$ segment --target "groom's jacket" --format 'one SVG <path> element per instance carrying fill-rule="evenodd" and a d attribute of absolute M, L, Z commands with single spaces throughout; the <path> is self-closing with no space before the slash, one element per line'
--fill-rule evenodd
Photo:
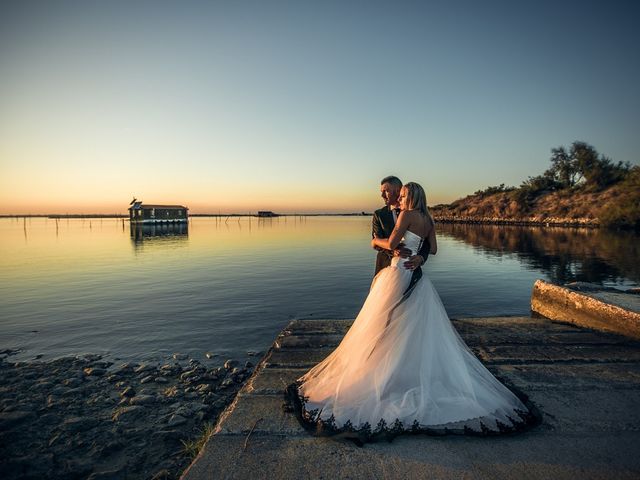
<path fill-rule="evenodd" d="M 373 215 L 372 226 L 372 237 L 381 238 L 389 238 L 395 226 L 392 210 L 386 206 L 375 211 Z M 393 255 L 392 251 L 383 249 L 376 247 L 378 251 L 376 259 L 375 272 L 374 277 L 382 269 L 390 265 Z M 418 254 L 421 255 L 426 262 L 430 249 L 429 241 L 425 238 Z M 409 289 L 421 278 L 422 274 L 420 266 L 413 273 Z"/>

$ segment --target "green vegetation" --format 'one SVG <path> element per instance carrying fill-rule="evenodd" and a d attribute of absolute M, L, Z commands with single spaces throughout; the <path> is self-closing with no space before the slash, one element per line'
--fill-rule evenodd
<path fill-rule="evenodd" d="M 556 191 L 564 191 L 569 194 L 573 191 L 590 192 L 597 192 L 622 181 L 629 176 L 632 169 L 629 163 L 614 163 L 608 158 L 598 153 L 595 148 L 585 142 L 575 141 L 568 150 L 563 146 L 552 149 L 551 166 L 541 175 L 529 178 L 521 184 L 520 188 L 516 189 L 514 197 L 523 208 L 528 209 L 539 194 Z"/>
<path fill-rule="evenodd" d="M 569 147 L 560 146 L 551 150 L 550 167 L 540 175 L 528 178 L 518 187 L 508 187 L 503 184 L 488 187 L 449 205 L 436 206 L 431 210 L 440 218 L 490 221 L 503 220 L 528 221 L 533 218 L 540 223 L 551 217 L 556 222 L 565 218 L 569 224 L 575 221 L 580 224 L 599 225 L 611 228 L 631 228 L 640 230 L 640 166 L 633 166 L 629 163 L 615 162 L 600 153 L 592 146 L 584 142 L 576 141 Z"/>
<path fill-rule="evenodd" d="M 620 183 L 618 196 L 616 200 L 607 205 L 601 214 L 600 219 L 603 225 L 612 228 L 633 228 L 640 231 L 640 166 L 634 166 Z"/>
<path fill-rule="evenodd" d="M 205 423 L 201 432 L 199 436 L 191 440 L 182 440 L 183 450 L 187 456 L 191 458 L 195 458 L 200 452 L 206 443 L 208 439 L 213 433 L 215 429 L 215 425 L 211 423 Z"/>

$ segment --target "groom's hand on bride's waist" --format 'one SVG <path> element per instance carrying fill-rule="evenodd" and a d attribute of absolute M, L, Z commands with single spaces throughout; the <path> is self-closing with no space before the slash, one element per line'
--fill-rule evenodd
<path fill-rule="evenodd" d="M 402 243 L 400 243 L 393 252 L 393 256 L 398 256 L 402 258 L 408 258 L 411 254 L 412 253 L 410 249 L 406 248 L 406 246 Z"/>
<path fill-rule="evenodd" d="M 422 266 L 424 262 L 424 258 L 420 255 L 416 255 L 408 258 L 404 263 L 405 268 L 407 269 L 414 270 Z"/>

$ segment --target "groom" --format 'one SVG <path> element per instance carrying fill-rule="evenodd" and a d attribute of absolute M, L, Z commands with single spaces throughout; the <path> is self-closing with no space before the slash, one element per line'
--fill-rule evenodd
<path fill-rule="evenodd" d="M 400 179 L 394 176 L 389 176 L 382 179 L 380 188 L 381 196 L 385 202 L 385 206 L 375 211 L 373 216 L 372 225 L 372 237 L 381 238 L 389 238 L 394 228 L 398 216 L 400 212 L 398 198 L 403 184 Z M 378 252 L 376 260 L 375 272 L 374 277 L 381 270 L 390 265 L 393 256 L 409 257 L 404 263 L 405 268 L 413 270 L 412 278 L 410 283 L 409 290 L 422 276 L 421 266 L 425 263 L 430 249 L 429 242 L 425 239 L 417 255 L 411 257 L 411 251 L 400 244 L 395 251 L 386 250 L 379 247 L 375 247 Z"/>

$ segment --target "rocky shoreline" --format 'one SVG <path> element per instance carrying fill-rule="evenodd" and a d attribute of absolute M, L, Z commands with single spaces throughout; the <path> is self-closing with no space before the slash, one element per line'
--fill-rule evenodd
<path fill-rule="evenodd" d="M 433 213 L 433 217 L 436 222 L 443 223 L 483 224 L 490 225 L 536 226 L 541 226 L 595 228 L 599 228 L 601 225 L 597 218 L 571 218 L 553 217 L 537 216 L 526 218 L 488 217 L 445 215 Z"/>
<path fill-rule="evenodd" d="M 253 371 L 254 365 L 250 360 L 240 367 L 238 361 L 227 359 L 222 366 L 215 366 L 175 353 L 172 361 L 161 365 L 152 363 L 127 363 L 116 365 L 100 356 L 91 354 L 62 358 L 46 362 L 10 362 L 12 351 L 0 351 L 0 467 L 3 479 L 88 479 L 92 480 L 147 479 L 177 479 L 191 461 L 192 447 L 208 425 L 213 424 Z M 247 351 L 248 357 L 257 354 Z"/>

